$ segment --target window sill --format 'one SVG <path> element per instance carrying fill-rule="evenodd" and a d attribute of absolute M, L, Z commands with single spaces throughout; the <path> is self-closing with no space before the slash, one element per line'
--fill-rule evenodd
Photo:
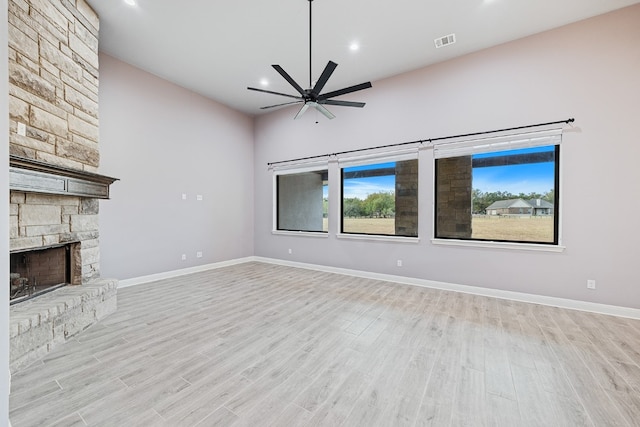
<path fill-rule="evenodd" d="M 351 234 L 339 233 L 335 236 L 339 239 L 364 240 L 370 240 L 390 242 L 409 243 L 419 243 L 419 237 L 392 236 L 380 235 L 356 234 Z"/>
<path fill-rule="evenodd" d="M 328 232 L 321 232 L 299 231 L 292 231 L 276 230 L 272 230 L 272 234 L 275 235 L 298 236 L 313 237 L 328 238 Z"/>
<path fill-rule="evenodd" d="M 521 243 L 482 241 L 459 240 L 453 239 L 440 239 L 434 238 L 430 240 L 434 245 L 451 246 L 474 247 L 498 249 L 521 250 L 530 251 L 553 252 L 559 253 L 565 251 L 565 246 L 545 244 Z"/>

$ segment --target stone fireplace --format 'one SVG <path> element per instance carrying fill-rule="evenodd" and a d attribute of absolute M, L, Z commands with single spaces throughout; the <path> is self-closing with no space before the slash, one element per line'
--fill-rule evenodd
<path fill-rule="evenodd" d="M 116 309 L 116 280 L 101 278 L 100 271 L 99 225 L 98 221 L 100 200 L 109 198 L 109 187 L 116 179 L 99 174 L 99 131 L 98 108 L 99 85 L 98 42 L 99 18 L 85 0 L 8 0 L 10 166 L 9 173 L 10 201 L 10 264 L 9 290 L 17 303 L 10 306 L 10 368 L 14 371 L 40 358 L 58 344 L 77 334 Z"/>
<path fill-rule="evenodd" d="M 18 303 L 64 286 L 73 282 L 71 266 L 75 243 L 65 245 L 57 245 L 34 250 L 17 251 L 10 254 L 10 275 L 9 279 L 10 289 L 10 304 Z"/>
<path fill-rule="evenodd" d="M 78 171 L 12 155 L 10 159 L 9 181 L 10 193 L 10 276 L 8 280 L 11 298 L 10 321 L 10 367 L 13 372 L 42 357 L 57 345 L 74 336 L 117 309 L 117 280 L 101 278 L 99 264 L 100 259 L 98 217 L 100 199 L 108 199 L 109 186 L 115 179 L 94 173 Z"/>

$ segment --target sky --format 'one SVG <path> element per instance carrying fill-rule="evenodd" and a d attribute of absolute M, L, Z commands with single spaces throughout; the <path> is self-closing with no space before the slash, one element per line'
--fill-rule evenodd
<path fill-rule="evenodd" d="M 395 175 L 388 175 L 388 176 L 361 178 L 354 178 L 345 180 L 343 188 L 343 198 L 358 198 L 362 200 L 366 199 L 367 195 L 378 192 L 395 192 Z M 345 168 L 345 171 L 352 171 L 367 170 L 371 169 L 393 167 L 395 166 L 395 162 L 389 162 L 380 164 L 360 166 Z"/>
<path fill-rule="evenodd" d="M 533 192 L 543 194 L 554 188 L 554 182 L 555 166 L 553 162 L 548 162 L 544 163 L 539 163 L 494 167 L 473 168 L 473 188 L 486 192 L 506 191 L 516 195 L 522 192 L 526 194 Z M 475 158 L 494 156 L 497 154 L 503 155 L 553 151 L 553 146 L 539 147 L 482 154 L 478 154 L 473 156 Z"/>

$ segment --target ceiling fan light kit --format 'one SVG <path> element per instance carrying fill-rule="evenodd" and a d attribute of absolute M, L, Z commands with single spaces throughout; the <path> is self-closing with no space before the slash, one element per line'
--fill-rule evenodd
<path fill-rule="evenodd" d="M 246 88 L 250 90 L 296 99 L 293 101 L 261 107 L 261 109 L 269 109 L 288 105 L 299 104 L 304 104 L 293 119 L 299 119 L 309 107 L 313 107 L 329 119 L 336 117 L 324 105 L 353 107 L 360 108 L 364 107 L 366 103 L 360 102 L 345 101 L 330 99 L 332 98 L 347 94 L 372 87 L 371 83 L 367 82 L 345 88 L 327 93 L 321 94 L 322 90 L 333 73 L 338 64 L 332 61 L 329 61 L 318 80 L 312 85 L 312 6 L 313 0 L 308 0 L 309 4 L 309 89 L 304 89 L 279 65 L 271 65 L 275 70 L 297 91 L 299 95 L 293 95 L 251 87 Z"/>

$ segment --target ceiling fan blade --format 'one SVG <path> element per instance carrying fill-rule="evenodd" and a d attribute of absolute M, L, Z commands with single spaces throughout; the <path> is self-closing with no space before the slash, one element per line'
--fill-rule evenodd
<path fill-rule="evenodd" d="M 273 65 L 271 66 L 297 90 L 300 94 L 304 96 L 305 92 L 293 79 L 281 66 L 277 65 Z"/>
<path fill-rule="evenodd" d="M 331 61 L 329 61 L 322 73 L 319 79 L 318 79 L 311 92 L 312 96 L 317 97 L 324 87 L 330 77 L 336 68 L 337 64 Z"/>
<path fill-rule="evenodd" d="M 365 89 L 371 88 L 372 86 L 370 82 L 365 82 L 367 83 L 362 83 L 357 85 L 331 92 L 320 95 L 316 98 L 319 100 L 325 100 L 334 97 L 346 94 Z"/>
<path fill-rule="evenodd" d="M 295 104 L 298 104 L 304 101 L 300 100 L 298 101 L 296 101 L 278 104 L 262 107 L 259 108 L 262 109 L 268 109 L 283 106 Z"/>
<path fill-rule="evenodd" d="M 308 109 L 309 105 L 308 103 L 305 103 L 301 108 L 294 118 L 295 119 L 297 119 L 301 117 L 304 113 Z"/>
<path fill-rule="evenodd" d="M 318 104 L 330 105 L 341 106 L 356 107 L 361 108 L 365 106 L 365 102 L 354 102 L 348 101 L 332 100 L 328 99 L 326 100 L 322 100 L 318 101 Z"/>
<path fill-rule="evenodd" d="M 266 90 L 257 88 L 249 87 L 247 87 L 248 90 L 252 90 L 254 91 L 266 93 L 283 96 L 302 100 L 302 98 L 298 96 L 291 95 L 283 93 Z"/>
<path fill-rule="evenodd" d="M 322 105 L 317 103 L 313 103 L 313 105 L 315 108 L 329 119 L 331 119 L 335 118 L 335 115 L 333 114 L 326 108 Z"/>

